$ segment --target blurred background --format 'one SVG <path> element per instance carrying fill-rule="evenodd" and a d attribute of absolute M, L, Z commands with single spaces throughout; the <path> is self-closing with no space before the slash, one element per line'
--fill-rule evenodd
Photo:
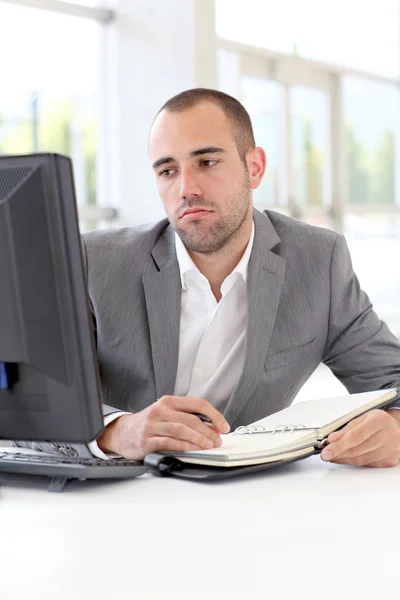
<path fill-rule="evenodd" d="M 257 209 L 271 208 L 307 222 L 343 233 L 348 241 L 356 272 L 382 320 L 400 337 L 400 0 L 174 0 L 116 0 L 112 1 L 0 0 L 0 154 L 53 151 L 73 157 L 81 231 L 151 222 L 164 217 L 147 154 L 148 131 L 155 113 L 169 97 L 187 88 L 200 86 L 218 88 L 239 98 L 252 117 L 257 143 L 265 148 L 269 166 L 264 182 L 254 196 Z M 322 366 L 300 393 L 310 398 L 344 389 Z"/>

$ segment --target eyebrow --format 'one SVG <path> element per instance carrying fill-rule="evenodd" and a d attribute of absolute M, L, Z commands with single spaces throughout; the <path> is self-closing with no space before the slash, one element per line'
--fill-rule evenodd
<path fill-rule="evenodd" d="M 222 148 L 213 146 L 206 147 L 197 149 L 190 152 L 189 156 L 193 158 L 199 156 L 206 154 L 225 153 L 225 150 Z M 176 160 L 172 157 L 163 157 L 154 162 L 152 166 L 154 170 L 155 169 L 160 166 L 164 164 L 173 162 Z"/>

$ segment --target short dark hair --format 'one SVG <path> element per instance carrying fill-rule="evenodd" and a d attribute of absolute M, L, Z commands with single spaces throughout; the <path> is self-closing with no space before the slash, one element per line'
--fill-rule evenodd
<path fill-rule="evenodd" d="M 241 158 L 244 162 L 247 152 L 255 147 L 255 141 L 253 129 L 250 117 L 247 111 L 241 103 L 233 97 L 227 94 L 217 90 L 205 88 L 194 88 L 182 92 L 168 100 L 161 108 L 156 115 L 157 117 L 164 109 L 173 112 L 180 112 L 192 108 L 202 102 L 213 102 L 221 108 L 226 116 L 232 128 L 238 151 Z"/>

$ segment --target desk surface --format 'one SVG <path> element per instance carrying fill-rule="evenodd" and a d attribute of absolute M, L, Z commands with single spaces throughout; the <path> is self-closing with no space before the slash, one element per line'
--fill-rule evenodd
<path fill-rule="evenodd" d="M 38 600 L 79 599 L 115 600 L 214 599 L 277 598 L 355 600 L 399 598 L 400 541 L 400 469 L 368 469 L 325 464 L 317 455 L 277 470 L 225 482 L 201 483 L 158 478 L 146 475 L 134 480 L 114 483 L 74 482 L 61 494 L 46 492 L 46 480 L 0 475 L 0 586 L 2 598 Z"/>

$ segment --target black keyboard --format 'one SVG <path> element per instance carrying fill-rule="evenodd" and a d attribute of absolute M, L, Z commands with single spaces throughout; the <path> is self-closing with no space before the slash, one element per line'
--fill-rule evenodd
<path fill-rule="evenodd" d="M 148 469 L 140 462 L 122 459 L 107 459 L 71 457 L 66 456 L 41 454 L 31 454 L 0 452 L 0 472 L 47 476 L 52 478 L 48 491 L 61 491 L 69 479 L 109 479 L 132 478 L 145 473 Z"/>

